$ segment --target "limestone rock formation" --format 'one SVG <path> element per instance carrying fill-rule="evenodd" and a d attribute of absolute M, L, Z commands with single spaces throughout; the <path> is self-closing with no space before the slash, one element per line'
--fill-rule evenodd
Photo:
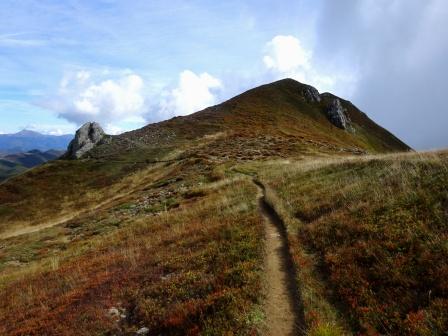
<path fill-rule="evenodd" d="M 331 103 L 327 109 L 326 112 L 327 117 L 330 122 L 337 127 L 346 130 L 352 130 L 351 122 L 348 116 L 347 116 L 345 108 L 342 105 L 339 99 L 335 98 Z"/>
<path fill-rule="evenodd" d="M 311 86 L 307 85 L 303 88 L 302 93 L 302 94 L 306 101 L 310 103 L 319 103 L 321 100 L 321 98 L 319 93 L 317 89 Z"/>
<path fill-rule="evenodd" d="M 66 152 L 63 157 L 67 159 L 78 159 L 82 157 L 97 145 L 105 137 L 105 133 L 99 124 L 95 122 L 86 123 L 76 132 L 75 137 L 70 143 Z"/>

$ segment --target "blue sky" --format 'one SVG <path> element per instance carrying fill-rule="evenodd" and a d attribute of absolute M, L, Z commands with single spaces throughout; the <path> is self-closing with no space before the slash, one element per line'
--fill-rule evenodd
<path fill-rule="evenodd" d="M 70 133 L 87 120 L 98 120 L 111 133 L 137 128 L 147 123 L 190 113 L 228 98 L 248 88 L 284 77 L 292 77 L 316 86 L 321 91 L 330 91 L 351 100 L 370 116 L 416 148 L 448 147 L 447 127 L 448 115 L 444 101 L 448 71 L 448 44 L 446 40 L 448 4 L 445 0 L 366 0 L 226 1 L 66 0 L 1 0 L 0 6 L 0 132 L 14 132 L 26 127 L 48 133 Z"/>

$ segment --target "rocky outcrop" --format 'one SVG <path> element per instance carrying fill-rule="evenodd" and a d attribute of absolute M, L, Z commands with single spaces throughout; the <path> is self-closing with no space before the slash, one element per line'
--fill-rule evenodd
<path fill-rule="evenodd" d="M 302 89 L 302 94 L 306 101 L 310 103 L 317 103 L 321 102 L 321 98 L 319 93 L 317 89 L 311 86 L 307 85 Z"/>
<path fill-rule="evenodd" d="M 352 129 L 351 122 L 347 114 L 346 115 L 346 110 L 342 105 L 339 99 L 335 98 L 330 104 L 326 111 L 326 114 L 328 119 L 331 123 L 337 127 L 342 129 L 351 131 Z"/>
<path fill-rule="evenodd" d="M 99 124 L 95 122 L 89 122 L 85 124 L 76 132 L 75 137 L 70 143 L 68 147 L 67 151 L 62 158 L 69 159 L 78 159 L 82 157 L 91 150 L 98 144 L 102 141 L 105 136 L 105 134 L 103 130 Z"/>

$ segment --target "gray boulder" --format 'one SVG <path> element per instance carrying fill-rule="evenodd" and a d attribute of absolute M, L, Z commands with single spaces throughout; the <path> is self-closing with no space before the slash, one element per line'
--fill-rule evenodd
<path fill-rule="evenodd" d="M 345 108 L 342 105 L 339 99 L 335 98 L 331 103 L 327 109 L 326 112 L 327 117 L 330 122 L 337 127 L 346 130 L 352 130 L 351 122 L 348 116 L 347 116 Z"/>
<path fill-rule="evenodd" d="M 105 136 L 105 134 L 103 130 L 99 124 L 95 122 L 86 123 L 76 132 L 75 137 L 70 143 L 68 147 L 67 151 L 63 157 L 69 159 L 79 159 L 91 150 L 98 144 L 102 141 Z"/>

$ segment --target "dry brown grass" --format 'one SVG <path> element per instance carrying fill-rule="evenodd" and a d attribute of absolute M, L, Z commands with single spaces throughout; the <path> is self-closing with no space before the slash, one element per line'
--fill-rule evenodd
<path fill-rule="evenodd" d="M 440 335 L 448 328 L 446 316 L 443 311 L 447 309 L 448 299 L 447 285 L 448 255 L 446 248 L 448 213 L 448 157 L 446 152 L 430 152 L 358 157 L 349 157 L 342 159 L 322 159 L 292 163 L 271 163 L 263 169 L 257 168 L 262 178 L 270 187 L 269 199 L 288 224 L 292 249 L 299 267 L 299 283 L 301 287 L 309 324 L 317 326 L 327 323 L 347 328 L 347 321 L 351 329 L 369 334 L 382 333 L 393 334 Z"/>
<path fill-rule="evenodd" d="M 260 304 L 262 252 L 262 223 L 256 208 L 255 187 L 248 181 L 241 178 L 209 185 L 203 192 L 207 195 L 196 199 L 188 199 L 180 208 L 160 213 L 156 216 L 135 216 L 126 226 L 109 234 L 94 237 L 81 253 L 76 250 L 77 244 L 69 245 L 66 251 L 57 256 L 49 256 L 42 260 L 38 269 L 32 267 L 0 278 L 0 331 L 6 335 L 87 335 L 115 331 L 129 332 L 146 325 L 153 333 L 174 334 L 187 333 L 224 334 L 233 330 L 242 333 L 256 333 L 259 326 L 257 302 Z M 108 316 L 107 312 L 110 307 L 121 307 L 126 310 L 126 318 L 116 320 Z"/>
<path fill-rule="evenodd" d="M 85 169 L 96 169 L 84 167 L 89 163 L 54 162 L 54 167 L 41 167 L 29 172 L 13 181 L 0 186 L 0 194 L 5 200 L 0 207 L 0 238 L 6 238 L 36 231 L 64 223 L 74 218 L 91 213 L 96 212 L 100 209 L 110 207 L 114 204 L 121 203 L 131 195 L 136 194 L 148 185 L 168 174 L 175 168 L 175 164 L 168 167 L 161 163 L 136 171 L 124 176 L 117 176 L 111 175 L 107 185 L 103 185 L 105 176 L 97 175 L 91 176 L 75 170 L 81 167 Z M 43 170 L 47 176 L 53 170 L 65 169 L 63 173 L 57 179 L 55 175 L 42 177 L 37 176 Z M 8 194 L 12 192 L 23 197 L 16 200 Z M 73 177 L 77 181 L 65 182 Z M 18 185 L 21 190 L 14 190 Z"/>

